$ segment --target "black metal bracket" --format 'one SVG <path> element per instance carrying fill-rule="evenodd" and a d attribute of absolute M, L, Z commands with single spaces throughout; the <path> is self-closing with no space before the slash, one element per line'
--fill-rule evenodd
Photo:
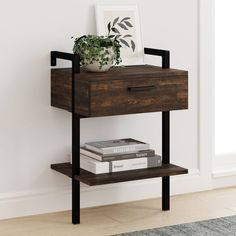
<path fill-rule="evenodd" d="M 149 48 L 144 48 L 144 54 L 148 55 L 161 56 L 162 58 L 162 68 L 170 68 L 170 51 L 166 50 L 157 49 Z"/>
<path fill-rule="evenodd" d="M 73 73 L 80 73 L 80 56 L 75 54 L 68 53 L 56 51 L 51 51 L 51 66 L 56 66 L 57 64 L 57 59 L 61 59 L 68 60 L 72 61 L 72 69 Z"/>

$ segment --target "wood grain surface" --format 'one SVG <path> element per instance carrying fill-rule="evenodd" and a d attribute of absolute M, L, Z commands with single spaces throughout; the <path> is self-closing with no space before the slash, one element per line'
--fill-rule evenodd
<path fill-rule="evenodd" d="M 98 185 L 108 184 L 121 182 L 137 180 L 167 176 L 179 175 L 188 173 L 188 170 L 184 168 L 171 164 L 163 164 L 163 165 L 159 167 L 143 169 L 128 171 L 117 172 L 104 174 L 94 174 L 82 169 L 80 169 L 80 175 L 75 176 L 75 179 L 86 184 L 91 186 Z M 61 163 L 59 164 L 52 164 L 51 167 L 52 169 L 61 173 L 71 178 L 72 176 L 72 165 L 69 163 Z"/>
<path fill-rule="evenodd" d="M 147 65 L 138 66 L 116 67 L 105 73 L 91 73 L 82 71 L 81 73 L 75 75 L 76 85 L 76 113 L 88 117 L 93 117 L 115 115 L 130 114 L 150 112 L 166 111 L 188 109 L 188 71 L 172 69 L 163 69 L 159 67 Z M 51 105 L 55 107 L 71 111 L 71 84 L 72 72 L 70 68 L 64 69 L 51 69 Z"/>

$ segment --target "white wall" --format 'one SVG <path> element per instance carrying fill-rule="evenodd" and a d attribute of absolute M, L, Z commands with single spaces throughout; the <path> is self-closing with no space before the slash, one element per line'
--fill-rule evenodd
<path fill-rule="evenodd" d="M 236 84 L 236 81 L 233 75 L 235 66 L 234 63 L 234 53 L 236 49 L 235 43 L 236 37 L 236 31 L 234 27 L 234 23 L 236 19 L 234 12 L 236 5 L 235 1 L 228 1 L 224 2 L 218 1 L 216 3 L 216 87 L 215 85 L 216 93 L 215 99 L 216 105 L 216 110 L 215 114 L 216 120 L 216 135 L 215 139 L 216 143 L 216 157 L 214 163 L 215 169 L 224 170 L 229 169 L 232 173 L 232 169 L 236 170 L 236 154 L 235 137 L 236 127 L 235 123 L 236 113 L 234 107 L 234 102 L 236 98 L 235 88 Z"/>
<path fill-rule="evenodd" d="M 236 31 L 234 25 L 236 18 L 234 10 L 236 7 L 236 2 L 227 0 L 228 1 L 216 1 L 215 29 L 216 35 L 216 42 L 215 53 L 216 57 L 215 78 L 215 134 L 215 157 L 213 163 L 213 167 L 214 187 L 222 187 L 231 185 L 235 185 L 236 177 L 236 155 L 235 136 L 236 128 L 235 121 L 236 117 L 235 106 L 236 95 L 235 90 L 236 82 L 234 74 L 235 64 L 235 58 L 234 56 L 236 48 L 235 42 L 236 38 Z"/>
<path fill-rule="evenodd" d="M 66 161 L 71 144 L 71 115 L 65 111 L 50 107 L 50 75 L 49 54 L 50 50 L 58 50 L 71 52 L 72 44 L 71 35 L 81 35 L 95 32 L 94 4 L 100 2 L 95 0 L 82 1 L 78 0 L 65 1 L 61 0 L 42 1 L 23 0 L 19 1 L 9 0 L 0 2 L 0 116 L 0 218 L 4 218 L 66 209 L 70 209 L 70 180 L 50 169 L 50 163 Z M 171 66 L 189 71 L 189 111 L 172 112 L 171 158 L 174 163 L 182 165 L 190 169 L 190 175 L 174 178 L 172 193 L 181 193 L 203 189 L 205 185 L 199 178 L 199 148 L 198 135 L 199 99 L 198 95 L 199 81 L 199 49 L 198 0 L 150 0 L 116 1 L 120 4 L 138 4 L 140 8 L 141 26 L 144 46 L 169 49 L 171 53 Z M 161 152 L 161 125 L 160 114 L 142 114 L 138 115 L 88 119 L 82 121 L 82 143 L 87 141 L 114 138 L 131 137 L 143 140 L 150 143 L 157 151 Z M 84 187 L 82 191 L 82 205 L 87 206 L 132 200 L 151 197 L 160 195 L 160 179 L 89 188 Z M 149 62 L 154 63 L 159 60 L 147 58 Z M 111 194 L 108 199 L 107 194 Z"/>
<path fill-rule="evenodd" d="M 223 158 L 226 155 L 232 154 L 235 159 L 236 153 L 235 137 L 236 129 L 235 121 L 236 119 L 236 111 L 234 103 L 236 99 L 235 86 L 236 88 L 236 80 L 234 75 L 235 71 L 235 57 L 236 47 L 235 43 L 236 39 L 236 30 L 234 26 L 236 19 L 235 11 L 236 7 L 236 2 L 228 0 L 229 1 L 217 1 L 216 4 L 216 154 Z"/>

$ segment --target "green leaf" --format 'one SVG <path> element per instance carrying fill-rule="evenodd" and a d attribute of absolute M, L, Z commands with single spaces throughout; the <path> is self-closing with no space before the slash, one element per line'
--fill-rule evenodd
<path fill-rule="evenodd" d="M 128 29 L 124 24 L 120 23 L 117 24 L 123 29 L 125 30 L 129 30 Z"/>
<path fill-rule="evenodd" d="M 118 16 L 116 19 L 115 17 L 115 20 L 113 22 L 113 26 L 118 22 L 119 18 Z"/>
<path fill-rule="evenodd" d="M 125 40 L 121 39 L 118 40 L 123 44 L 128 47 L 130 47 L 130 46 Z"/>
<path fill-rule="evenodd" d="M 132 35 L 128 34 L 126 35 L 124 35 L 123 38 L 132 37 Z"/>
<path fill-rule="evenodd" d="M 129 27 L 133 27 L 133 25 L 128 21 L 124 21 L 125 24 Z"/>
<path fill-rule="evenodd" d="M 112 27 L 111 30 L 115 33 L 116 33 L 120 34 L 119 30 L 118 30 L 114 27 Z"/>
<path fill-rule="evenodd" d="M 128 17 L 126 17 L 122 19 L 121 22 L 126 21 L 132 18 Z"/>
<path fill-rule="evenodd" d="M 134 53 L 136 47 L 135 44 L 133 40 L 131 40 L 131 46 Z"/>

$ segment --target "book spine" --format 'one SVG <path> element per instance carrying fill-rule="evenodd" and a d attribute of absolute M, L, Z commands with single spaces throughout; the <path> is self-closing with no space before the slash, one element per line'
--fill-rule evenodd
<path fill-rule="evenodd" d="M 85 147 L 90 150 L 100 153 L 104 155 L 120 154 L 123 153 L 130 153 L 139 151 L 144 150 L 150 149 L 150 145 L 148 144 L 139 144 L 123 146 L 113 147 L 102 148 L 98 148 L 91 146 L 87 144 L 85 144 Z"/>
<path fill-rule="evenodd" d="M 147 158 L 140 158 L 123 160 L 107 162 L 100 162 L 94 159 L 81 155 L 80 160 L 80 162 L 81 168 L 92 173 L 97 174 L 102 174 L 112 172 L 120 172 L 124 171 L 141 169 L 150 168 L 161 166 L 161 156 L 156 155 L 156 156 L 151 157 Z"/>
<path fill-rule="evenodd" d="M 95 160 L 88 157 L 86 157 L 82 155 L 80 155 L 80 167 L 85 170 L 95 174 L 100 174 L 109 173 L 110 171 L 110 163 L 108 162 L 100 162 Z"/>
<path fill-rule="evenodd" d="M 148 166 L 146 167 L 151 168 L 158 167 L 162 165 L 162 159 L 160 155 L 156 155 L 152 157 L 149 157 L 148 160 Z"/>
<path fill-rule="evenodd" d="M 103 155 L 101 154 L 97 154 L 88 150 L 87 150 L 80 148 L 80 153 L 89 157 L 96 159 L 100 161 L 103 161 Z"/>
<path fill-rule="evenodd" d="M 110 162 L 111 164 L 111 172 L 117 172 L 131 170 L 135 170 L 140 169 L 147 168 L 148 164 L 147 158 L 139 158 L 137 159 L 131 159 L 115 161 Z"/>
<path fill-rule="evenodd" d="M 115 172 L 132 170 L 148 168 L 152 168 L 156 167 L 161 166 L 162 162 L 161 156 L 158 155 L 147 158 L 141 158 L 122 160 L 116 161 L 112 161 L 111 164 L 111 172 Z"/>
<path fill-rule="evenodd" d="M 111 154 L 115 154 L 130 153 L 148 149 L 151 147 L 147 144 L 140 144 L 136 145 L 133 145 L 118 147 L 104 148 L 100 150 L 102 150 L 102 154 L 105 155 Z"/>
<path fill-rule="evenodd" d="M 110 161 L 121 160 L 137 158 L 147 157 L 151 157 L 155 155 L 155 151 L 153 150 L 148 150 L 146 151 L 145 151 L 141 152 L 143 151 L 132 153 L 123 154 L 113 155 L 108 155 L 102 156 L 102 161 Z"/>

